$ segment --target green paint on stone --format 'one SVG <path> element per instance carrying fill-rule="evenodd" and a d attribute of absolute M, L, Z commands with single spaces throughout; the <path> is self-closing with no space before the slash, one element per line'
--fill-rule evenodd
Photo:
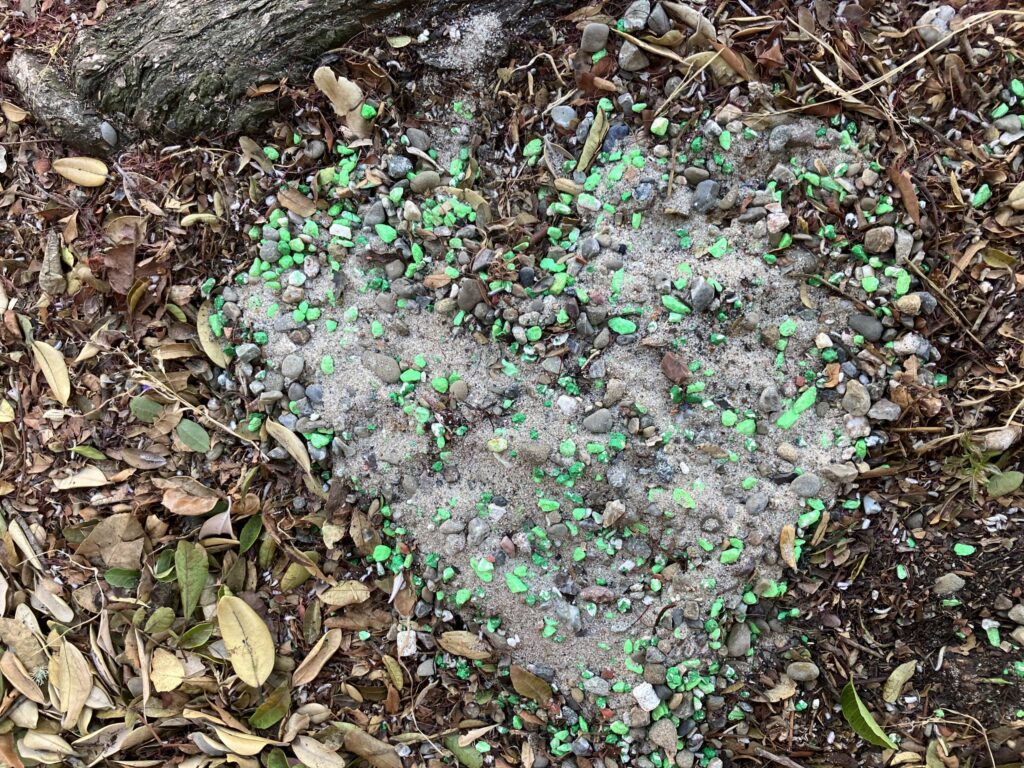
<path fill-rule="evenodd" d="M 809 408 L 816 402 L 817 394 L 817 389 L 812 386 L 803 392 L 792 405 L 779 418 L 776 423 L 781 429 L 789 429 L 795 424 L 801 414 Z"/>
<path fill-rule="evenodd" d="M 613 317 L 608 320 L 608 325 L 611 330 L 618 334 L 623 335 L 631 334 L 637 332 L 637 327 L 635 323 L 623 317 Z"/>

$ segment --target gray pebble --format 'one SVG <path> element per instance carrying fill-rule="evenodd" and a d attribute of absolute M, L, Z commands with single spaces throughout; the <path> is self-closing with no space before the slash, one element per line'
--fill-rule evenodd
<path fill-rule="evenodd" d="M 415 148 L 425 152 L 430 149 L 431 141 L 429 135 L 423 130 L 416 128 L 408 128 L 404 134 L 409 141 L 409 145 Z"/>
<path fill-rule="evenodd" d="M 706 179 L 697 184 L 692 200 L 691 205 L 693 209 L 701 213 L 706 213 L 712 210 L 717 204 L 721 186 L 718 181 L 710 179 Z"/>
<path fill-rule="evenodd" d="M 551 111 L 551 116 L 552 120 L 557 127 L 564 130 L 572 130 L 576 123 L 577 119 L 576 110 L 569 106 L 561 105 L 554 107 Z"/>
<path fill-rule="evenodd" d="M 896 237 L 895 230 L 892 226 L 880 226 L 867 231 L 864 238 L 864 249 L 869 253 L 879 254 L 887 252 L 893 245 Z"/>
<path fill-rule="evenodd" d="M 387 173 L 393 179 L 404 179 L 413 169 L 413 164 L 410 159 L 401 154 L 388 159 L 387 164 Z"/>
<path fill-rule="evenodd" d="M 868 341 L 875 342 L 880 339 L 884 330 L 882 323 L 873 316 L 860 314 L 850 316 L 848 323 L 851 329 L 863 337 Z"/>
<path fill-rule="evenodd" d="M 601 23 L 593 22 L 587 24 L 583 31 L 580 45 L 580 49 L 585 52 L 592 53 L 596 52 L 604 48 L 607 42 L 610 31 L 608 25 Z"/>
<path fill-rule="evenodd" d="M 250 343 L 239 344 L 235 349 L 236 359 L 242 363 L 249 363 L 260 357 L 260 349 L 256 344 Z"/>
<path fill-rule="evenodd" d="M 937 596 L 943 596 L 953 594 L 963 589 L 966 584 L 965 580 L 955 573 L 947 573 L 937 578 L 933 584 L 932 592 Z"/>
<path fill-rule="evenodd" d="M 418 172 L 411 181 L 410 186 L 413 192 L 420 194 L 426 193 L 441 185 L 441 180 L 440 175 L 435 171 L 429 170 Z"/>
<path fill-rule="evenodd" d="M 583 419 L 583 427 L 594 434 L 603 434 L 609 432 L 612 428 L 614 421 L 613 416 L 610 410 L 603 408 L 592 413 Z"/>
<path fill-rule="evenodd" d="M 790 485 L 791 490 L 802 498 L 809 498 L 814 497 L 820 492 L 822 485 L 822 481 L 820 477 L 813 473 L 807 472 L 798 476 Z"/>
<path fill-rule="evenodd" d="M 362 365 L 375 376 L 384 383 L 393 384 L 400 382 L 401 370 L 397 362 L 391 357 L 384 354 L 372 352 L 367 352 L 362 356 L 361 361 Z"/>
<path fill-rule="evenodd" d="M 816 664 L 812 662 L 791 662 L 786 669 L 786 674 L 793 680 L 797 682 L 811 682 L 817 679 L 820 674 L 820 670 Z"/>
<path fill-rule="evenodd" d="M 694 312 L 702 312 L 709 308 L 715 297 L 715 288 L 707 281 L 702 277 L 695 280 L 690 289 L 690 305 Z"/>
<path fill-rule="evenodd" d="M 751 646 L 751 631 L 749 625 L 745 622 L 736 621 L 732 626 L 727 637 L 726 645 L 729 657 L 745 657 Z"/>
<path fill-rule="evenodd" d="M 648 67 L 650 62 L 647 56 L 635 45 L 627 41 L 623 42 L 619 52 L 618 61 L 620 68 L 628 72 L 634 72 L 642 70 Z"/>
<path fill-rule="evenodd" d="M 289 354 L 281 361 L 281 373 L 287 380 L 294 380 L 299 378 L 303 372 L 304 366 L 304 360 L 301 356 L 294 354 Z"/>
<path fill-rule="evenodd" d="M 881 399 L 872 405 L 867 414 L 869 418 L 879 421 L 894 421 L 900 418 L 902 411 L 899 405 L 887 399 Z"/>
<path fill-rule="evenodd" d="M 852 379 L 846 383 L 846 391 L 842 400 L 842 406 L 849 413 L 855 416 L 862 416 L 868 413 L 871 406 L 871 401 L 870 396 L 866 388 L 856 379 Z"/>

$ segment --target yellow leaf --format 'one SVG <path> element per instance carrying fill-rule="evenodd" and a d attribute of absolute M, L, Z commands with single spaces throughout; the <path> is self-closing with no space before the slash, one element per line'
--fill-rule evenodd
<path fill-rule="evenodd" d="M 183 665 L 176 655 L 164 648 L 157 648 L 153 654 L 150 672 L 150 676 L 155 690 L 162 693 L 172 691 L 182 683 L 185 673 Z"/>
<path fill-rule="evenodd" d="M 337 77 L 330 67 L 321 66 L 314 73 L 314 82 L 317 86 L 329 99 L 337 114 L 341 117 L 346 117 L 349 112 L 360 106 L 363 99 L 363 94 L 361 89 L 358 85 L 344 77 Z"/>
<path fill-rule="evenodd" d="M 901 692 L 903 687 L 911 678 L 916 670 L 916 661 L 912 660 L 899 665 L 890 675 L 883 688 L 882 699 L 888 703 L 895 703 Z"/>
<path fill-rule="evenodd" d="M 319 595 L 321 601 L 328 605 L 335 607 L 342 607 L 365 602 L 370 596 L 370 590 L 366 585 L 354 580 L 347 580 L 331 587 Z"/>
<path fill-rule="evenodd" d="M 39 704 L 48 705 L 49 701 L 29 674 L 22 663 L 14 653 L 6 652 L 0 658 L 0 671 L 7 680 L 16 690 L 29 699 Z"/>
<path fill-rule="evenodd" d="M 100 160 L 88 157 L 72 157 L 55 160 L 52 165 L 53 170 L 63 177 L 80 186 L 87 187 L 98 187 L 104 184 L 108 175 L 107 166 Z"/>
<path fill-rule="evenodd" d="M 33 340 L 32 345 L 33 353 L 36 363 L 54 394 L 55 399 L 66 407 L 71 394 L 71 386 L 68 369 L 63 354 L 47 343 Z"/>
<path fill-rule="evenodd" d="M 1007 198 L 1007 202 L 1013 210 L 1024 210 L 1024 180 L 1016 185 Z"/>
<path fill-rule="evenodd" d="M 293 675 L 292 682 L 293 686 L 301 686 L 313 681 L 318 675 L 323 667 L 338 650 L 342 639 L 342 631 L 336 628 L 328 631 L 316 644 L 306 657 L 296 669 Z"/>
<path fill-rule="evenodd" d="M 217 615 L 221 636 L 228 651 L 233 669 L 243 682 L 253 687 L 259 687 L 269 676 L 273 668 L 275 659 L 275 647 L 267 625 L 251 607 L 238 597 L 225 596 L 217 603 Z"/>
<path fill-rule="evenodd" d="M 211 301 L 206 301 L 200 306 L 197 316 L 197 333 L 201 347 L 211 361 L 221 368 L 227 368 L 229 361 L 219 342 L 214 337 L 208 320 L 213 313 L 213 307 Z"/>
<path fill-rule="evenodd" d="M 292 431 L 274 420 L 267 420 L 266 425 L 267 431 L 276 441 L 280 443 L 307 474 L 311 474 L 311 464 L 307 450 L 301 439 Z"/>
<path fill-rule="evenodd" d="M 5 399 L 0 399 L 0 424 L 9 423 L 14 422 L 15 414 L 13 407 L 9 401 Z"/>
<path fill-rule="evenodd" d="M 510 669 L 510 675 L 513 686 L 517 693 L 530 699 L 545 707 L 552 698 L 552 687 L 543 679 L 518 665 L 513 664 Z"/>
<path fill-rule="evenodd" d="M 397 49 L 403 48 L 407 46 L 412 42 L 412 37 L 405 35 L 400 35 L 396 36 L 390 36 L 386 38 L 390 46 Z"/>
<path fill-rule="evenodd" d="M 375 768 L 402 768 L 402 762 L 394 747 L 367 733 L 354 724 L 345 724 L 344 746 L 346 750 L 355 754 L 364 759 Z"/>

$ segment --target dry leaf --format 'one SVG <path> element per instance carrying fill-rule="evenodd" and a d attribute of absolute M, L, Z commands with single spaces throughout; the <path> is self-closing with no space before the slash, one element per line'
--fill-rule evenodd
<path fill-rule="evenodd" d="M 278 201 L 287 209 L 304 218 L 312 217 L 316 212 L 316 204 L 304 195 L 291 189 L 283 188 L 277 194 Z"/>
<path fill-rule="evenodd" d="M 50 683 L 57 690 L 60 702 L 58 707 L 63 714 L 62 727 L 66 729 L 75 727 L 88 699 L 92 686 L 91 667 L 80 650 L 66 640 L 62 640 L 59 655 L 54 660 L 55 673 Z"/>
<path fill-rule="evenodd" d="M 444 632 L 438 640 L 438 644 L 446 651 L 453 654 L 474 660 L 484 660 L 491 657 L 491 648 L 486 642 L 475 634 L 464 630 Z"/>
<path fill-rule="evenodd" d="M 311 465 L 308 452 L 303 442 L 294 432 L 273 420 L 267 420 L 266 427 L 269 434 L 285 448 L 287 452 L 291 455 L 307 474 L 311 474 Z"/>
<path fill-rule="evenodd" d="M 376 738 L 355 726 L 351 726 L 346 729 L 344 740 L 345 749 L 363 758 L 375 768 L 402 768 L 402 763 L 394 747 Z"/>
<path fill-rule="evenodd" d="M 316 678 L 324 666 L 339 649 L 342 639 L 342 633 L 340 629 L 332 629 L 323 635 L 306 657 L 296 669 L 292 678 L 292 684 L 297 687 L 308 683 Z"/>
<path fill-rule="evenodd" d="M 335 607 L 342 607 L 364 602 L 370 597 L 371 591 L 365 584 L 349 579 L 331 587 L 319 595 L 320 600 L 326 604 Z"/>
<path fill-rule="evenodd" d="M 318 741 L 308 736 L 299 736 L 294 741 L 291 746 L 296 758 L 307 768 L 346 768 L 346 762 L 341 756 Z"/>
<path fill-rule="evenodd" d="M 338 115 L 343 118 L 347 116 L 349 112 L 359 107 L 363 99 L 363 94 L 361 88 L 349 79 L 336 76 L 331 67 L 321 66 L 314 73 L 313 79 L 318 88 L 327 96 Z"/>
<path fill-rule="evenodd" d="M 38 341 L 32 341 L 32 349 L 34 358 L 45 379 L 53 392 L 55 398 L 62 406 L 67 406 L 71 393 L 71 384 L 65 359 L 62 353 L 47 343 Z"/>
<path fill-rule="evenodd" d="M 227 368 L 229 361 L 219 342 L 214 337 L 208 320 L 213 313 L 212 301 L 205 301 L 200 307 L 196 317 L 197 333 L 202 349 L 213 363 L 222 368 Z"/>
<path fill-rule="evenodd" d="M 217 617 L 222 639 L 229 653 L 232 666 L 239 678 L 251 687 L 259 687 L 269 676 L 273 669 L 276 651 L 269 629 L 261 617 L 243 600 L 234 596 L 225 596 L 217 603 Z"/>
<path fill-rule="evenodd" d="M 89 465 L 80 471 L 66 478 L 52 480 L 55 489 L 60 490 L 69 490 L 81 488 L 92 488 L 106 486 L 109 482 L 102 471 L 97 466 Z"/>
<path fill-rule="evenodd" d="M 219 739 L 231 753 L 245 757 L 256 756 L 267 746 L 281 744 L 265 738 L 242 732 L 214 726 L 213 729 Z"/>
<path fill-rule="evenodd" d="M 912 677 L 916 670 L 917 661 L 911 660 L 900 665 L 891 673 L 883 688 L 882 699 L 888 703 L 895 703 L 899 696 L 904 686 Z"/>
<path fill-rule="evenodd" d="M 184 666 L 175 654 L 163 648 L 158 648 L 154 651 L 150 667 L 150 677 L 155 691 L 162 693 L 172 691 L 181 684 L 185 676 Z"/>
<path fill-rule="evenodd" d="M 598 109 L 590 129 L 581 154 L 577 168 L 584 173 L 600 149 L 608 128 L 608 121 L 603 109 Z"/>
<path fill-rule="evenodd" d="M 895 164 L 889 167 L 889 178 L 901 193 L 901 198 L 909 216 L 915 225 L 919 227 L 921 222 L 921 213 L 920 204 L 909 172 Z"/>
<path fill-rule="evenodd" d="M 0 672 L 17 691 L 31 700 L 45 706 L 49 705 L 49 701 L 35 682 L 22 663 L 14 653 L 6 652 L 0 658 Z"/>
<path fill-rule="evenodd" d="M 15 124 L 19 123 L 26 119 L 29 113 L 25 110 L 12 102 L 4 100 L 0 105 L 0 109 L 6 119 Z"/>
<path fill-rule="evenodd" d="M 794 696 L 797 692 L 797 687 L 795 682 L 785 674 L 783 674 L 778 684 L 764 693 L 764 700 L 770 703 L 774 703 L 788 699 Z"/>
<path fill-rule="evenodd" d="M 100 160 L 88 157 L 72 157 L 55 160 L 52 164 L 53 170 L 63 177 L 80 186 L 87 187 L 98 187 L 104 184 L 108 175 L 107 166 Z"/>
<path fill-rule="evenodd" d="M 787 566 L 794 570 L 797 570 L 797 565 L 795 557 L 795 527 L 791 524 L 785 524 L 780 532 L 779 539 L 779 547 L 780 557 Z"/>
<path fill-rule="evenodd" d="M 546 706 L 552 698 L 552 688 L 550 684 L 535 674 L 518 665 L 512 664 L 510 671 L 512 684 L 517 693 L 531 699 L 542 706 Z"/>

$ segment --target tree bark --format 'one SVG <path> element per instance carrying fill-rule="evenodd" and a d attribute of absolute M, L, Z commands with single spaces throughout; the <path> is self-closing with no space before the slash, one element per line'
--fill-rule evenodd
<path fill-rule="evenodd" d="M 227 134 L 255 129 L 281 107 L 276 99 L 248 97 L 248 88 L 285 77 L 305 79 L 319 55 L 346 42 L 365 25 L 379 22 L 397 10 L 408 27 L 450 16 L 470 5 L 469 0 L 147 0 L 107 17 L 94 27 L 82 31 L 71 51 L 69 85 L 53 79 L 57 73 L 30 53 L 15 52 L 8 71 L 37 114 L 70 144 L 93 151 L 109 150 L 110 129 L 106 128 L 107 142 L 98 135 L 104 117 L 129 135 L 136 132 L 175 142 L 203 134 Z M 473 10 L 494 9 L 511 21 L 545 0 L 490 0 L 472 3 Z M 82 118 L 79 125 L 74 118 L 77 112 Z"/>

